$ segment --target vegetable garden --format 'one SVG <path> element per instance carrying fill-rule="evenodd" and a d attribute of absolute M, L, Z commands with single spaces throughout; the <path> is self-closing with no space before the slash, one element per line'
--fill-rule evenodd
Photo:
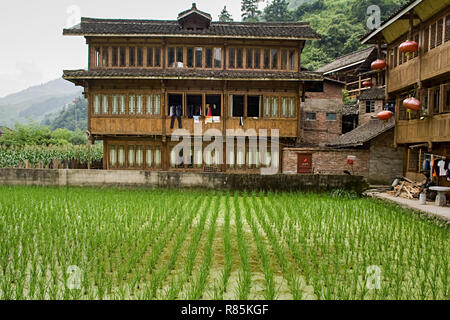
<path fill-rule="evenodd" d="M 365 198 L 354 199 L 326 194 L 278 193 L 239 193 L 203 191 L 91 189 L 85 188 L 0 187 L 0 299 L 449 299 L 449 227 L 396 206 Z"/>

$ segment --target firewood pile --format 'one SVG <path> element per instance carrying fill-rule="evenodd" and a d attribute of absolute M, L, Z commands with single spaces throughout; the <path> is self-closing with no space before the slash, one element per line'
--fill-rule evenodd
<path fill-rule="evenodd" d="M 425 183 L 421 183 L 415 182 L 407 178 L 404 177 L 400 179 L 396 179 L 393 184 L 393 190 L 387 192 L 387 193 L 396 197 L 406 198 L 407 199 L 411 199 L 418 198 L 423 189 L 422 185 Z"/>

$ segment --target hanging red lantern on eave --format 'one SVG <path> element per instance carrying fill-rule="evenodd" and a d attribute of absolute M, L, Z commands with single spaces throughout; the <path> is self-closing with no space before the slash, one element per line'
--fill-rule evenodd
<path fill-rule="evenodd" d="M 403 102 L 403 106 L 408 109 L 415 111 L 417 111 L 421 109 L 421 102 L 417 99 L 413 97 L 409 98 L 406 98 Z"/>
<path fill-rule="evenodd" d="M 404 42 L 399 46 L 399 51 L 406 54 L 408 57 L 412 55 L 411 54 L 418 51 L 419 47 L 417 42 L 409 40 L 408 40 Z"/>
<path fill-rule="evenodd" d="M 371 85 L 371 81 L 365 81 L 362 83 L 364 87 L 370 87 Z"/>
<path fill-rule="evenodd" d="M 372 70 L 375 70 L 380 71 L 386 68 L 387 65 L 385 60 L 379 59 L 378 59 L 373 62 L 372 62 L 371 66 Z"/>
<path fill-rule="evenodd" d="M 392 118 L 393 114 L 391 111 L 385 110 L 386 111 L 382 111 L 378 113 L 377 118 L 380 120 L 386 121 Z"/>

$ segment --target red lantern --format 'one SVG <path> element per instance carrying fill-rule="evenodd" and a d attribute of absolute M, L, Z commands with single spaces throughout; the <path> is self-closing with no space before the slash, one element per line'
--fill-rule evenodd
<path fill-rule="evenodd" d="M 385 110 L 387 111 L 382 111 L 378 113 L 377 118 L 380 120 L 386 121 L 392 118 L 393 114 L 391 111 Z"/>
<path fill-rule="evenodd" d="M 364 81 L 363 84 L 364 87 L 370 87 L 371 86 L 371 82 L 369 81 Z"/>
<path fill-rule="evenodd" d="M 399 46 L 399 51 L 406 54 L 408 57 L 412 55 L 411 54 L 418 51 L 418 43 L 414 41 L 408 40 L 404 42 Z"/>
<path fill-rule="evenodd" d="M 408 98 L 403 101 L 403 106 L 408 109 L 415 111 L 417 111 L 421 109 L 421 102 L 417 99 L 413 97 L 409 98 Z"/>
<path fill-rule="evenodd" d="M 385 60 L 378 59 L 373 62 L 372 62 L 371 66 L 372 70 L 375 70 L 380 71 L 386 68 L 387 65 Z"/>

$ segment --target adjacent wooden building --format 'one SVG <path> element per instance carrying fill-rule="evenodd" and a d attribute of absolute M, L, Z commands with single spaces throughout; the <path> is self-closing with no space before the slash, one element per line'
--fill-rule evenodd
<path fill-rule="evenodd" d="M 449 157 L 450 147 L 450 0 L 414 0 L 409 2 L 395 13 L 377 29 L 364 36 L 362 42 L 387 46 L 386 95 L 386 100 L 396 100 L 396 108 L 395 145 L 407 147 L 407 154 L 405 166 L 405 171 L 413 174 L 423 172 L 426 160 Z M 399 50 L 400 45 L 408 39 L 417 42 L 420 49 L 409 56 Z M 417 111 L 410 111 L 403 106 L 403 100 L 409 97 L 415 97 L 421 101 L 421 109 Z M 445 179 L 441 179 L 443 184 Z"/>
<path fill-rule="evenodd" d="M 263 129 L 279 129 L 281 147 L 293 145 L 302 138 L 301 103 L 305 98 L 306 91 L 323 87 L 322 74 L 303 70 L 301 66 L 301 55 L 306 41 L 320 38 L 307 23 L 271 23 L 213 22 L 210 15 L 197 9 L 194 3 L 191 9 L 181 12 L 175 21 L 100 19 L 82 18 L 81 23 L 64 31 L 64 35 L 84 36 L 89 47 L 88 70 L 65 70 L 63 78 L 85 88 L 84 93 L 89 102 L 89 115 L 88 128 L 92 138 L 104 142 L 104 169 L 119 169 L 225 171 L 255 171 L 262 166 L 280 165 L 281 152 L 270 154 L 263 160 L 249 142 L 253 137 L 246 137 L 245 148 L 224 148 L 223 160 L 218 153 L 205 148 L 211 142 L 203 142 L 204 149 L 194 149 L 183 155 L 184 163 L 176 164 L 175 146 L 178 142 L 171 141 L 171 134 L 181 126 L 192 139 L 202 139 L 207 129 L 214 129 L 225 137 L 228 129 L 256 130 Z"/>

